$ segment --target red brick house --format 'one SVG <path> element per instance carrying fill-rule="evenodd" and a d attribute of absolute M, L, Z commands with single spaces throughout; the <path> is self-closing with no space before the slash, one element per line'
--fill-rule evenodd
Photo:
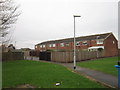
<path fill-rule="evenodd" d="M 97 48 L 102 48 L 104 51 L 104 56 L 116 56 L 118 53 L 118 42 L 114 35 L 112 34 L 114 33 L 105 33 L 103 34 L 90 35 L 88 36 L 76 37 L 76 49 L 78 50 L 82 50 L 95 51 L 99 49 Z M 35 50 L 43 51 L 52 50 L 73 50 L 74 48 L 74 43 L 73 38 L 69 38 L 65 39 L 55 40 L 43 42 L 36 45 L 35 46 Z"/>

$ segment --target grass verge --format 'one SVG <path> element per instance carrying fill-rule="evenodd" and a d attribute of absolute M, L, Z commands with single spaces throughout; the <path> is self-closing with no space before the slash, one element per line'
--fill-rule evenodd
<path fill-rule="evenodd" d="M 3 88 L 4 88 L 8 87 L 13 88 L 19 85 L 25 84 L 29 84 L 34 86 L 38 88 L 105 88 L 98 83 L 91 81 L 88 79 L 84 77 L 70 71 L 66 68 L 60 65 L 53 64 L 49 63 L 45 63 L 36 61 L 34 61 L 21 60 L 19 61 L 3 62 L 3 77 L 2 75 L 3 81 Z M 60 86 L 55 86 L 56 82 L 60 82 L 61 83 Z"/>
<path fill-rule="evenodd" d="M 117 64 L 118 58 L 119 57 L 110 57 L 108 58 L 104 58 L 93 60 L 81 62 L 77 63 L 78 66 L 87 68 L 102 72 L 116 76 L 119 75 L 117 73 L 117 69 L 113 66 Z"/>

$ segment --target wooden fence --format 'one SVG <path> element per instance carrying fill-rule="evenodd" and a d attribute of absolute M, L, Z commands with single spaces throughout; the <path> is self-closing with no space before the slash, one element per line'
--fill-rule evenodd
<path fill-rule="evenodd" d="M 24 53 L 22 52 L 3 52 L 2 55 L 2 61 L 7 61 L 20 60 L 24 60 Z"/>
<path fill-rule="evenodd" d="M 120 49 L 118 49 L 118 55 L 120 58 Z"/>
<path fill-rule="evenodd" d="M 61 52 L 55 51 L 57 52 L 53 51 L 55 52 L 51 52 L 51 61 L 60 62 L 73 62 L 73 60 L 74 52 L 67 51 L 65 52 Z M 97 58 L 104 57 L 104 51 L 99 52 L 101 51 L 77 51 L 76 54 L 76 61 L 79 61 L 84 60 Z"/>

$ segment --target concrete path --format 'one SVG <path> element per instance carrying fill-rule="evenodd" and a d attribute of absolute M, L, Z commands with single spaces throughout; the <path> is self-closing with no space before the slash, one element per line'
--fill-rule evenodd
<path fill-rule="evenodd" d="M 97 71 L 85 68 L 84 68 L 77 66 L 75 70 L 74 71 L 73 66 L 74 68 L 73 63 L 63 63 L 53 62 L 49 62 L 50 63 L 59 64 L 64 66 L 73 71 L 83 75 L 98 82 L 103 84 L 104 85 L 108 86 L 112 88 L 118 88 L 118 78 L 109 74 L 107 74 Z M 44 62 L 48 62 L 49 61 L 42 61 Z"/>
<path fill-rule="evenodd" d="M 84 68 L 77 66 L 75 70 L 73 68 L 73 63 L 61 63 L 61 64 L 70 69 L 81 74 L 88 76 L 91 78 L 92 78 L 98 82 L 113 88 L 117 88 L 118 86 L 118 78 L 109 74 L 107 74 L 93 70 L 85 68 Z"/>

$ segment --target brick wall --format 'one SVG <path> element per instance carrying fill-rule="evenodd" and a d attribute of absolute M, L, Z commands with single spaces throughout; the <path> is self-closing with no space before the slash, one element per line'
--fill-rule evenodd
<path fill-rule="evenodd" d="M 103 44 L 97 44 L 97 41 L 95 40 L 85 40 L 87 41 L 87 45 L 85 45 L 81 44 L 85 41 L 80 41 L 79 44 L 80 42 L 80 46 L 76 46 L 76 49 L 82 50 L 83 49 L 88 49 L 89 47 L 96 46 L 104 46 L 105 51 L 104 49 L 104 55 L 105 57 L 114 56 L 118 55 L 118 42 L 114 36 L 113 34 L 109 34 L 109 36 L 106 36 L 108 37 L 104 40 Z M 43 51 L 44 49 L 44 51 L 49 49 L 50 50 L 73 50 L 74 48 L 74 42 L 69 42 L 68 44 L 70 45 L 68 46 L 61 47 L 60 44 L 61 43 L 56 43 L 56 47 L 49 47 L 49 43 L 48 45 L 47 43 L 45 48 L 40 48 L 39 44 L 37 49 L 36 47 L 36 51 L 37 50 Z M 62 43 L 67 44 L 65 42 Z"/>
<path fill-rule="evenodd" d="M 118 54 L 118 42 L 115 37 L 111 34 L 109 37 L 104 40 L 104 46 L 105 56 L 117 56 Z"/>
<path fill-rule="evenodd" d="M 56 43 L 56 46 L 54 47 L 49 47 L 49 44 L 45 44 L 46 47 L 44 48 L 40 48 L 40 45 L 36 46 L 38 47 L 34 49 L 37 50 L 41 50 L 39 51 L 50 50 L 73 50 L 74 48 L 74 42 L 69 42 L 69 44 L 68 42 L 69 46 L 66 46 L 66 45 L 63 47 L 60 46 L 60 43 Z M 85 41 L 80 41 L 80 46 L 76 46 L 76 49 L 87 49 L 88 47 L 95 46 L 103 46 L 103 44 L 98 44 L 97 45 L 96 40 L 85 40 L 87 41 L 87 45 L 85 45 L 81 44 Z M 64 44 L 66 44 L 65 42 Z"/>

